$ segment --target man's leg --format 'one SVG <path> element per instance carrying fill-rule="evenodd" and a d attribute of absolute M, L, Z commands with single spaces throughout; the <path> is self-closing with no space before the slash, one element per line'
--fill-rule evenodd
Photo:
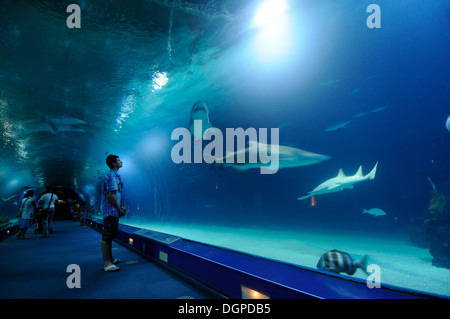
<path fill-rule="evenodd" d="M 112 264 L 111 252 L 112 250 L 112 241 L 106 240 L 102 240 L 101 244 L 102 250 L 102 254 L 104 262 L 104 266 L 105 268 Z"/>
<path fill-rule="evenodd" d="M 17 239 L 21 239 L 23 235 L 23 228 L 20 228 L 18 234 L 17 235 Z"/>
<path fill-rule="evenodd" d="M 52 233 L 53 232 L 52 227 L 52 223 L 54 215 L 54 210 L 55 210 L 54 208 L 50 208 L 49 210 L 48 225 L 48 233 Z"/>
<path fill-rule="evenodd" d="M 47 238 L 48 236 L 48 212 L 43 214 L 47 215 L 45 217 L 41 219 L 42 227 L 42 234 L 41 238 Z"/>
<path fill-rule="evenodd" d="M 101 243 L 102 250 L 102 254 L 104 262 L 104 269 L 108 271 L 116 271 L 120 269 L 113 264 L 114 260 L 112 256 L 112 240 L 117 236 L 118 226 L 118 219 L 110 216 L 103 220 L 103 228 L 102 245 Z M 105 269 L 110 266 L 110 269 Z"/>

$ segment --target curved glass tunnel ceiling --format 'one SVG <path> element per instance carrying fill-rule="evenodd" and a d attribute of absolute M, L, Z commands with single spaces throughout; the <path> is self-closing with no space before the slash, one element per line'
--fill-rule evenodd
<path fill-rule="evenodd" d="M 120 171 L 124 184 L 124 201 L 129 215 L 120 222 L 153 229 L 266 257 L 315 268 L 322 253 L 332 249 L 346 251 L 357 260 L 367 253 L 369 261 L 381 265 L 383 280 L 394 285 L 449 295 L 450 277 L 448 268 L 435 266 L 427 244 L 419 245 L 415 234 L 422 232 L 424 219 L 449 218 L 450 198 L 449 133 L 444 124 L 449 115 L 448 6 L 447 1 L 416 1 L 409 7 L 390 1 L 378 1 L 381 11 L 381 29 L 369 29 L 367 5 L 358 1 L 286 1 L 276 18 L 255 26 L 255 14 L 264 1 L 212 0 L 80 1 L 81 28 L 67 28 L 67 3 L 60 1 L 28 1 L 6 0 L 0 4 L 0 156 L 1 214 L 13 219 L 18 209 L 14 196 L 22 194 L 24 188 L 33 186 L 40 194 L 48 184 L 75 190 L 87 202 L 90 213 L 97 217 L 102 176 L 107 172 L 106 154 L 118 154 L 125 165 Z M 210 124 L 225 133 L 227 128 L 267 128 L 271 139 L 270 129 L 278 129 L 280 145 L 328 156 L 315 163 L 297 162 L 295 167 L 282 167 L 274 174 L 261 174 L 259 169 L 239 170 L 230 166 L 219 169 L 204 163 L 174 163 L 170 153 L 177 142 L 170 137 L 176 128 L 189 128 L 192 108 L 197 101 L 203 101 L 207 107 Z M 299 200 L 323 182 L 337 176 L 341 168 L 346 175 L 354 175 L 362 164 L 362 174 L 367 175 L 378 161 L 375 178 L 338 191 Z M 387 214 L 378 217 L 361 211 L 379 208 Z M 298 159 L 290 152 L 282 164 L 291 164 Z M 359 270 L 353 276 L 365 277 Z M 428 278 L 415 281 L 409 278 Z"/>
<path fill-rule="evenodd" d="M 227 11 L 236 7 L 237 2 L 211 6 L 210 2 L 198 3 L 192 2 L 138 1 L 131 6 L 121 0 L 110 3 L 86 1 L 81 4 L 82 29 L 68 29 L 66 19 L 69 15 L 64 4 L 58 1 L 25 2 L 7 1 L 2 5 L 1 47 L 0 92 L 2 111 L 2 156 L 11 165 L 26 169 L 33 167 L 44 180 L 43 184 L 58 184 L 74 186 L 74 178 L 90 180 L 99 168 L 103 169 L 105 153 L 120 153 L 138 142 L 142 136 L 154 129 L 165 131 L 189 121 L 189 111 L 195 100 L 202 97 L 195 94 L 205 89 L 204 79 L 199 85 L 200 70 L 224 53 L 235 37 L 222 31 L 229 19 Z M 164 74 L 170 75 L 167 85 L 160 77 Z M 164 92 L 157 90 L 166 84 Z"/>

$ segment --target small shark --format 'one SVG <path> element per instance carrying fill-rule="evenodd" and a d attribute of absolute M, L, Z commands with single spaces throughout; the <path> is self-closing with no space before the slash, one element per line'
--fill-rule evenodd
<path fill-rule="evenodd" d="M 88 123 L 80 119 L 69 117 L 52 117 L 54 118 L 49 117 L 46 115 L 45 117 L 47 121 L 54 123 L 54 125 L 81 125 L 86 124 Z"/>
<path fill-rule="evenodd" d="M 364 214 L 365 213 L 375 216 L 375 217 L 382 216 L 386 215 L 386 213 L 382 210 L 378 208 L 372 208 L 368 210 L 364 209 L 363 209 L 362 213 Z"/>
<path fill-rule="evenodd" d="M 233 152 L 229 152 L 222 158 L 216 158 L 215 163 L 219 168 L 223 166 L 230 166 L 237 170 L 242 171 L 254 168 L 259 168 L 264 167 L 270 170 L 271 163 L 263 163 L 259 155 L 261 147 L 269 153 L 270 153 L 271 161 L 276 162 L 275 165 L 276 169 L 281 168 L 304 166 L 311 165 L 325 161 L 331 158 L 330 156 L 310 152 L 297 148 L 280 145 L 272 151 L 272 145 L 254 141 L 249 141 L 249 147 Z M 239 158 L 245 158 L 244 162 L 240 164 Z M 253 161 L 249 159 L 256 159 Z"/>
<path fill-rule="evenodd" d="M 359 113 L 353 116 L 354 118 L 358 118 L 363 117 L 369 114 L 371 112 L 363 112 Z"/>
<path fill-rule="evenodd" d="M 341 81 L 342 80 L 339 79 L 335 80 L 329 80 L 325 82 L 321 82 L 320 85 L 324 87 L 327 87 L 337 83 Z"/>
<path fill-rule="evenodd" d="M 369 111 L 373 113 L 380 112 L 389 108 L 391 106 L 389 105 L 386 105 L 382 106 L 372 109 L 373 110 Z"/>
<path fill-rule="evenodd" d="M 341 128 L 346 128 L 347 125 L 351 123 L 351 119 L 350 121 L 347 121 L 333 124 L 329 126 L 324 130 L 327 131 L 327 132 L 337 130 Z"/>
<path fill-rule="evenodd" d="M 3 201 L 8 202 L 16 199 L 20 196 L 18 195 L 13 195 L 7 198 L 2 198 Z"/>
<path fill-rule="evenodd" d="M 380 75 L 377 74 L 373 74 L 375 75 L 371 75 L 367 77 L 364 79 L 365 81 L 370 80 L 372 80 L 378 77 Z"/>
<path fill-rule="evenodd" d="M 302 197 L 299 197 L 298 200 L 302 200 L 310 197 L 314 195 L 324 194 L 329 193 L 340 191 L 344 189 L 352 189 L 354 184 L 360 182 L 368 180 L 374 180 L 378 163 L 378 161 L 370 173 L 364 176 L 362 173 L 362 166 L 360 166 L 356 174 L 352 176 L 346 176 L 341 168 L 337 176 L 326 181 L 322 183 L 307 195 Z"/>
<path fill-rule="evenodd" d="M 213 127 L 210 122 L 209 117 L 209 112 L 205 102 L 198 100 L 193 106 L 191 110 L 190 117 L 190 125 L 189 129 L 190 129 L 191 136 L 194 136 L 194 139 L 202 139 L 203 135 L 207 129 L 212 128 L 214 128 Z M 201 130 L 194 130 L 194 120 L 200 120 L 202 121 Z"/>

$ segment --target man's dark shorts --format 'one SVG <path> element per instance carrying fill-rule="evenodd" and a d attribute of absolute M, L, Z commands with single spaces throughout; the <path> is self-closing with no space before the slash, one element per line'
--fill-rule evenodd
<path fill-rule="evenodd" d="M 115 238 L 117 237 L 119 219 L 117 218 L 112 216 L 108 216 L 103 222 L 103 233 L 102 240 L 107 241 L 111 241 Z"/>

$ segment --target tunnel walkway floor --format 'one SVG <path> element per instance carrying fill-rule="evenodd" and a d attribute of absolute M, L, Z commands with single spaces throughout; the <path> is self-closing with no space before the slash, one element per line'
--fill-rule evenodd
<path fill-rule="evenodd" d="M 25 234 L 29 239 L 21 240 L 16 240 L 16 234 L 0 242 L 0 299 L 178 299 L 208 299 L 217 297 L 195 284 L 149 260 L 132 250 L 116 242 L 113 242 L 113 257 L 121 260 L 119 272 L 104 272 L 101 251 L 101 234 L 86 226 L 80 226 L 79 222 L 67 221 L 54 221 L 53 226 L 53 233 L 47 238 L 40 238 L 41 235 L 34 234 L 34 226 Z M 68 266 L 73 264 L 78 265 L 80 270 L 79 281 L 81 288 L 69 288 L 66 282 L 75 283 L 75 271 L 68 272 Z"/>

